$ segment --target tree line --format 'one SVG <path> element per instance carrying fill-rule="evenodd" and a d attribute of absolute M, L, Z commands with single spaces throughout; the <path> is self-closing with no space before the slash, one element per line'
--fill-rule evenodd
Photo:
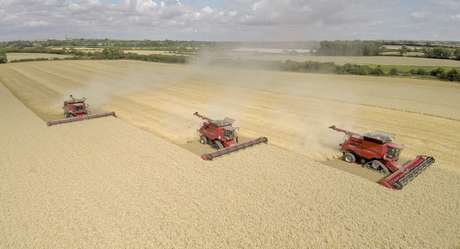
<path fill-rule="evenodd" d="M 308 72 L 313 73 L 318 72 L 322 72 L 340 74 L 361 75 L 384 76 L 402 76 L 425 77 L 429 77 L 443 80 L 460 82 L 460 70 L 455 68 L 447 69 L 439 67 L 434 69 L 429 70 L 422 68 L 413 68 L 408 71 L 402 71 L 394 67 L 389 70 L 385 70 L 380 66 L 374 66 L 353 64 L 337 65 L 334 63 L 325 63 L 308 61 L 304 62 L 288 61 L 290 60 L 280 63 L 280 69 L 285 71 L 302 72 Z"/>
<path fill-rule="evenodd" d="M 380 53 L 385 52 L 384 44 L 385 46 L 389 42 L 372 41 L 320 41 L 320 46 L 316 51 L 315 55 L 330 56 L 377 56 L 382 54 Z M 436 46 L 431 46 L 427 47 L 420 47 L 420 49 L 415 49 L 415 51 L 423 52 L 424 56 L 428 58 L 445 59 L 453 59 L 460 60 L 460 48 L 456 48 Z M 404 44 L 399 51 L 402 57 L 406 53 L 412 51 Z"/>
<path fill-rule="evenodd" d="M 433 48 L 427 48 L 423 49 L 423 51 L 426 57 L 430 58 L 443 59 L 453 59 L 460 60 L 460 48 L 453 49 L 440 47 L 437 47 Z"/>
<path fill-rule="evenodd" d="M 187 62 L 186 56 L 174 55 L 165 55 L 157 54 L 147 55 L 143 55 L 135 53 L 127 53 L 119 48 L 106 48 L 101 52 L 92 52 L 88 53 L 82 52 L 75 52 L 77 59 L 81 59 L 104 60 L 118 60 L 122 59 L 131 60 L 136 60 L 154 62 L 171 63 L 175 63 L 182 64 Z"/>
<path fill-rule="evenodd" d="M 125 53 L 122 49 L 116 48 L 106 48 L 99 52 L 85 52 L 72 49 L 64 53 L 58 53 L 61 54 L 66 54 L 73 55 L 72 57 L 62 58 L 54 58 L 50 59 L 46 58 L 29 58 L 11 61 L 12 63 L 19 62 L 41 61 L 50 60 L 123 60 L 121 59 L 130 60 L 135 60 L 152 62 L 171 63 L 175 63 L 182 64 L 187 62 L 187 57 L 178 55 L 162 55 L 160 54 L 144 55 L 133 53 Z M 37 53 L 44 51 L 40 49 L 27 51 L 34 51 Z M 0 64 L 1 62 L 1 52 L 0 54 Z"/>
<path fill-rule="evenodd" d="M 293 72 L 312 73 L 344 74 L 353 75 L 389 76 L 402 76 L 432 78 L 443 80 L 460 82 L 460 70 L 454 68 L 450 69 L 440 68 L 436 68 L 428 70 L 420 67 L 411 69 L 408 71 L 404 71 L 394 67 L 389 69 L 381 66 L 375 66 L 352 64 L 337 65 L 337 64 L 330 62 L 321 62 L 309 61 L 301 62 L 288 60 L 286 61 L 267 61 L 249 60 L 227 59 L 217 59 L 208 64 L 212 65 L 216 65 L 228 67 L 240 68 L 249 69 L 247 68 L 255 69 L 276 70 Z"/>
<path fill-rule="evenodd" d="M 0 47 L 1 47 L 13 50 L 29 49 L 43 49 L 52 47 L 63 48 L 83 47 L 92 48 L 102 48 L 117 47 L 126 49 L 139 48 L 143 48 L 155 50 L 181 51 L 188 52 L 196 52 L 198 48 L 205 47 L 210 47 L 214 46 L 215 42 L 193 41 L 185 41 L 163 40 L 155 41 L 157 40 L 122 40 L 100 39 L 75 39 L 57 40 L 49 39 L 51 40 L 37 41 L 14 41 L 0 42 Z"/>
<path fill-rule="evenodd" d="M 316 50 L 316 55 L 333 56 L 376 56 L 383 52 L 383 43 L 376 41 L 320 41 L 320 47 Z"/>

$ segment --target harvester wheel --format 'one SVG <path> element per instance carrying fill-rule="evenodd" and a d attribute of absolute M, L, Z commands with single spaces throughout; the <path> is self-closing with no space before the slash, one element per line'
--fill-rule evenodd
<path fill-rule="evenodd" d="M 343 155 L 343 159 L 345 162 L 352 163 L 356 162 L 356 156 L 354 154 L 349 152 L 345 152 Z"/>
<path fill-rule="evenodd" d="M 208 140 L 206 136 L 200 136 L 200 143 L 203 144 L 208 144 Z"/>
<path fill-rule="evenodd" d="M 380 170 L 380 172 L 381 172 L 385 175 L 387 175 L 391 172 L 384 166 L 382 166 Z"/>
<path fill-rule="evenodd" d="M 404 187 L 404 185 L 398 182 L 396 182 L 393 186 L 395 189 L 400 190 Z"/>
<path fill-rule="evenodd" d="M 383 163 L 378 160 L 373 160 L 368 162 L 364 165 L 371 169 L 378 171 L 384 174 L 384 175 L 388 175 L 389 173 L 389 171 Z"/>
<path fill-rule="evenodd" d="M 215 144 L 218 150 L 220 150 L 224 148 L 224 147 L 221 141 L 217 140 L 216 139 Z"/>

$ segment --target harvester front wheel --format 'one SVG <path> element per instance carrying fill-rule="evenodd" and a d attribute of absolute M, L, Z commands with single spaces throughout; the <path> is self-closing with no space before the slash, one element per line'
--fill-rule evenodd
<path fill-rule="evenodd" d="M 208 144 L 208 140 L 206 136 L 200 136 L 200 143 L 203 144 Z"/>
<path fill-rule="evenodd" d="M 351 163 L 355 163 L 356 161 L 356 157 L 353 153 L 347 152 L 346 151 L 343 155 L 343 160 L 346 162 Z"/>
<path fill-rule="evenodd" d="M 390 171 L 384 166 L 382 166 L 380 170 L 381 173 L 385 175 L 391 174 L 390 173 Z"/>
<path fill-rule="evenodd" d="M 221 141 L 217 140 L 216 139 L 215 144 L 218 150 L 220 150 L 224 148 L 224 147 Z"/>
<path fill-rule="evenodd" d="M 380 172 L 385 175 L 388 175 L 390 173 L 388 169 L 386 167 L 381 161 L 377 160 L 373 160 L 366 163 L 365 166 L 369 168 Z"/>

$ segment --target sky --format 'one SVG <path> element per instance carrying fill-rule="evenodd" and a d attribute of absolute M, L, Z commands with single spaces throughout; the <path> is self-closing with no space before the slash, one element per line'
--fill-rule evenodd
<path fill-rule="evenodd" d="M 460 40 L 460 0 L 271 0 L 238 0 L 232 1 L 210 0 L 35 0 L 0 0 L 0 40 L 16 40 L 82 38 L 89 38 L 177 40 L 226 41 L 292 41 L 315 40 L 352 40 L 356 39 L 369 40 L 379 39 L 394 40 Z"/>

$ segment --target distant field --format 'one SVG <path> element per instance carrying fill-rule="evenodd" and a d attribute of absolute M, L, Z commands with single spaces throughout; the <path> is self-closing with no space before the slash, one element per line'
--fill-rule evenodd
<path fill-rule="evenodd" d="M 93 52 L 91 53 L 98 52 L 102 52 L 103 50 L 103 48 L 99 48 L 81 47 L 64 47 L 68 50 L 72 50 L 70 49 L 76 50 L 80 52 L 84 52 L 86 53 Z M 64 48 L 62 47 L 53 47 L 50 49 L 57 50 L 61 50 Z"/>
<path fill-rule="evenodd" d="M 389 73 L 391 69 L 395 68 L 396 69 L 400 72 L 404 73 L 408 73 L 412 70 L 417 70 L 422 69 L 426 71 L 427 72 L 440 68 L 441 68 L 446 72 L 452 69 L 454 67 L 443 66 L 419 66 L 399 65 L 377 65 L 369 64 L 370 67 L 374 68 L 379 67 L 387 74 Z M 458 71 L 460 68 L 455 67 Z"/>
<path fill-rule="evenodd" d="M 386 49 L 401 49 L 402 47 L 402 45 L 384 45 L 383 47 Z M 418 46 L 406 46 L 406 48 L 411 49 L 418 49 L 422 47 Z"/>
<path fill-rule="evenodd" d="M 243 53 L 237 53 L 230 55 L 230 57 L 237 58 L 267 60 L 283 60 L 306 61 L 329 62 L 333 62 L 339 65 L 348 64 L 346 63 L 357 64 L 364 64 L 387 65 L 395 65 L 418 66 L 429 66 L 452 67 L 460 67 L 460 61 L 450 60 L 435 59 L 423 58 L 405 57 L 393 56 L 325 56 L 283 55 L 272 55 L 258 54 L 258 55 Z"/>
<path fill-rule="evenodd" d="M 175 53 L 170 51 L 166 51 L 148 50 L 124 50 L 125 53 L 133 53 L 141 55 L 184 55 L 180 53 Z"/>
<path fill-rule="evenodd" d="M 87 53 L 92 52 L 101 52 L 104 50 L 101 48 L 90 48 L 82 47 L 78 47 L 76 48 L 72 48 L 78 51 Z"/>
<path fill-rule="evenodd" d="M 44 59 L 63 58 L 68 58 L 72 56 L 68 55 L 52 54 L 40 53 L 8 53 L 7 56 L 8 60 L 11 61 L 17 60 L 32 59 L 39 59 L 43 58 Z"/>
<path fill-rule="evenodd" d="M 422 52 L 409 52 L 405 53 L 405 56 L 411 56 L 415 57 L 418 56 L 423 57 L 424 55 L 424 53 Z M 380 55 L 389 56 L 399 56 L 400 54 L 400 52 L 394 51 L 392 52 L 384 52 L 380 53 Z"/>

